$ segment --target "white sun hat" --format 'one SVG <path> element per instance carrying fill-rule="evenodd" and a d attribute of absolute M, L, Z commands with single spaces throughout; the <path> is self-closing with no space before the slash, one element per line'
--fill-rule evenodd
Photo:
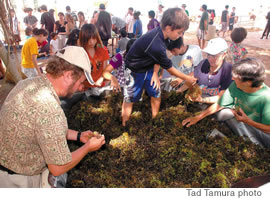
<path fill-rule="evenodd" d="M 95 83 L 92 78 L 91 73 L 91 63 L 87 54 L 84 48 L 76 46 L 68 46 L 60 50 L 56 53 L 56 57 L 57 56 L 78 67 L 79 67 L 84 70 L 84 71 L 86 78 L 91 85 L 94 85 Z"/>
<path fill-rule="evenodd" d="M 207 53 L 211 55 L 215 55 L 228 49 L 228 46 L 226 42 L 223 38 L 213 38 L 215 39 L 211 39 L 208 43 L 207 47 L 202 50 L 202 51 Z"/>

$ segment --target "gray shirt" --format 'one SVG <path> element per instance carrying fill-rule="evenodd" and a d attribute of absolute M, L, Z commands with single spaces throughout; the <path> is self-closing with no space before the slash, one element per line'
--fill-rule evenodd
<path fill-rule="evenodd" d="M 126 38 L 121 38 L 118 42 L 118 48 L 120 48 L 120 51 L 125 51 L 126 49 L 127 44 L 129 40 L 129 39 L 125 37 Z"/>
<path fill-rule="evenodd" d="M 122 19 L 118 17 L 114 16 L 112 16 L 111 21 L 112 19 L 112 24 L 116 26 L 116 27 L 120 29 L 125 27 L 126 25 L 125 21 Z"/>

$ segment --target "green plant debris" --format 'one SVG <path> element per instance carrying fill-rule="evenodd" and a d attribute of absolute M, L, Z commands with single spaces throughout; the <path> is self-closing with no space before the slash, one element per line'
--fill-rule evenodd
<path fill-rule="evenodd" d="M 89 129 L 104 134 L 106 139 L 106 145 L 96 152 L 90 153 L 74 168 L 69 173 L 67 187 L 118 187 L 122 188 L 163 187 L 178 187 L 189 188 L 193 187 L 210 188 L 230 187 L 235 183 L 247 177 L 269 174 L 270 170 L 270 150 L 262 148 L 241 137 L 234 135 L 224 124 L 220 124 L 211 117 L 203 119 L 198 123 L 188 128 L 182 126 L 181 121 L 199 111 L 191 102 L 186 103 L 184 95 L 171 92 L 169 93 L 162 93 L 162 100 L 160 112 L 155 119 L 151 119 L 151 110 L 150 99 L 146 96 L 143 97 L 143 101 L 134 104 L 133 113 L 125 129 L 121 125 L 121 106 L 123 97 L 119 94 L 113 94 L 106 98 L 89 101 L 84 101 L 74 106 L 67 115 L 69 126 L 72 129 L 82 131 Z M 222 132 L 227 137 L 223 138 L 217 136 L 208 138 L 207 135 L 215 128 Z M 80 146 L 73 142 L 69 142 L 71 152 Z"/>

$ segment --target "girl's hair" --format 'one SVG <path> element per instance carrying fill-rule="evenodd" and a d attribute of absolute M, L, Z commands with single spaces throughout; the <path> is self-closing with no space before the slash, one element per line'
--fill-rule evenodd
<path fill-rule="evenodd" d="M 83 16 L 84 20 L 85 18 L 84 13 L 81 11 L 79 11 L 78 14 L 79 15 Z"/>
<path fill-rule="evenodd" d="M 77 46 L 77 42 L 79 38 L 80 30 L 78 29 L 73 29 L 69 35 L 68 34 L 68 39 L 66 45 L 69 46 Z"/>
<path fill-rule="evenodd" d="M 234 29 L 231 34 L 231 38 L 234 43 L 240 43 L 245 39 L 247 35 L 247 31 L 246 29 L 242 27 L 237 27 L 239 28 L 234 28 Z"/>
<path fill-rule="evenodd" d="M 44 29 L 40 28 L 41 29 L 35 28 L 32 30 L 33 34 L 33 35 L 40 36 L 38 35 L 48 36 L 48 31 Z"/>
<path fill-rule="evenodd" d="M 62 15 L 60 16 L 65 16 L 63 12 L 60 12 L 59 11 L 58 16 Z"/>
<path fill-rule="evenodd" d="M 89 39 L 93 38 L 96 39 L 97 39 L 97 45 L 99 45 L 103 47 L 103 46 L 100 36 L 96 27 L 94 24 L 84 24 L 81 29 L 79 36 L 79 42 L 81 47 L 83 47 L 86 51 L 87 49 Z"/>
<path fill-rule="evenodd" d="M 136 40 L 137 39 L 133 38 L 129 40 L 126 47 L 126 51 L 124 52 L 123 57 L 125 58 L 131 47 Z"/>
<path fill-rule="evenodd" d="M 161 27 L 163 30 L 168 26 L 170 26 L 172 30 L 180 29 L 184 28 L 184 30 L 187 30 L 189 26 L 189 18 L 183 10 L 179 8 L 168 8 L 164 13 L 161 22 Z"/>

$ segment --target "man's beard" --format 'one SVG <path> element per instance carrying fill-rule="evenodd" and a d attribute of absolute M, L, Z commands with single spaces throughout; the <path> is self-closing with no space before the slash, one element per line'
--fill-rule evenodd
<path fill-rule="evenodd" d="M 67 92 L 66 98 L 71 98 L 75 92 L 74 90 L 73 92 L 74 84 L 70 84 L 72 85 L 69 85 L 68 90 L 68 94 Z M 75 83 L 75 82 L 74 81 L 74 83 Z"/>

